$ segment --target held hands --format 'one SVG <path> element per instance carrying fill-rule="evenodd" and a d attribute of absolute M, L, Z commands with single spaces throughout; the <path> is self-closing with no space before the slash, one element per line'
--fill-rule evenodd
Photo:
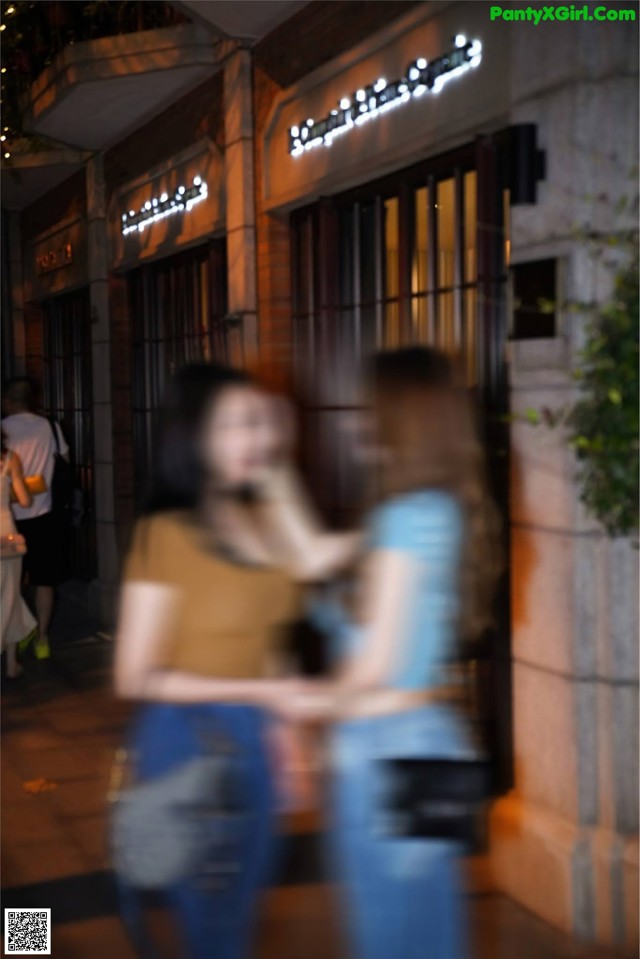
<path fill-rule="evenodd" d="M 26 552 L 26 543 L 23 536 L 17 533 L 11 533 L 0 536 L 0 547 L 2 557 L 7 558 L 24 555 Z"/>
<path fill-rule="evenodd" d="M 267 735 L 282 803 L 283 811 L 293 813 L 311 809 L 317 806 L 319 786 L 318 779 L 319 769 L 317 753 L 317 744 L 307 732 L 295 724 L 281 720 L 274 720 L 269 726 Z"/>
<path fill-rule="evenodd" d="M 269 699 L 268 706 L 279 718 L 296 723 L 318 723 L 331 721 L 338 713 L 340 702 L 335 684 L 319 681 L 299 679 L 278 680 L 279 689 Z"/>

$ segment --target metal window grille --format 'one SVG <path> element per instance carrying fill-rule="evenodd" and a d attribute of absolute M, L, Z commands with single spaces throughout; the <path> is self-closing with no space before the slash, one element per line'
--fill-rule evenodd
<path fill-rule="evenodd" d="M 45 413 L 60 422 L 70 449 L 70 459 L 75 471 L 76 485 L 80 495 L 77 505 L 76 522 L 72 530 L 70 550 L 70 573 L 72 578 L 88 581 L 97 575 L 97 564 L 94 481 L 94 441 L 92 395 L 91 315 L 88 288 L 51 298 L 43 304 L 43 402 Z"/>
<path fill-rule="evenodd" d="M 179 368 L 187 363 L 214 360 L 225 362 L 228 358 L 227 327 L 225 321 L 227 298 L 225 240 L 217 240 L 209 244 L 157 263 L 142 267 L 131 274 L 129 290 L 133 332 L 133 380 L 132 385 L 135 491 L 138 504 L 144 497 L 151 467 L 154 436 L 158 409 L 167 379 Z"/>

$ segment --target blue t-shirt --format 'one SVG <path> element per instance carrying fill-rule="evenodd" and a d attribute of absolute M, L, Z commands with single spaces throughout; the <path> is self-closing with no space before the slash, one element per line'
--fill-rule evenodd
<path fill-rule="evenodd" d="M 427 688 L 442 682 L 442 669 L 454 654 L 456 626 L 459 609 L 459 572 L 464 526 L 462 511 L 455 498 L 447 492 L 424 490 L 391 499 L 372 513 L 368 525 L 368 548 L 400 551 L 412 557 L 419 567 L 403 621 L 398 624 L 398 669 L 390 684 L 405 689 Z M 360 627 L 350 622 L 339 603 L 323 601 L 315 604 L 312 613 L 314 622 L 332 637 L 336 656 L 340 657 L 356 651 L 366 640 L 366 627 Z"/>

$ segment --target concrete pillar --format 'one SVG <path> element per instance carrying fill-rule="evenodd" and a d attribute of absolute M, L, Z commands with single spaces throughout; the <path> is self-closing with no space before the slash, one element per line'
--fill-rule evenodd
<path fill-rule="evenodd" d="M 98 577 L 95 587 L 95 604 L 102 620 L 108 623 L 112 617 L 119 573 L 114 508 L 114 481 L 113 458 L 110 331 L 108 284 L 108 241 L 103 163 L 103 155 L 95 154 L 87 163 L 88 276 L 91 308 L 91 320 L 95 478 L 95 500 L 97 531 Z"/>
<path fill-rule="evenodd" d="M 512 489 L 512 555 L 515 790 L 497 804 L 492 819 L 492 855 L 496 884 L 545 919 L 580 937 L 637 949 L 638 937 L 638 719 L 638 555 L 628 540 L 610 540 L 581 507 L 575 482 L 576 466 L 565 429 L 529 426 L 523 419 L 512 427 L 513 468 Z M 570 372 L 572 352 L 580 338 L 575 315 L 562 337 L 512 344 L 512 411 L 523 415 L 527 409 L 561 408 L 576 399 Z M 575 248 L 566 257 L 568 299 L 599 300 L 610 292 L 585 252 Z"/>
<path fill-rule="evenodd" d="M 227 214 L 228 306 L 229 314 L 237 314 L 242 317 L 241 325 L 229 327 L 227 337 L 229 352 L 228 359 L 232 364 L 246 366 L 256 361 L 258 351 L 257 297 L 256 292 L 256 246 L 254 184 L 252 79 L 251 52 L 239 49 L 225 61 L 224 78 L 225 141 L 225 173 Z"/>

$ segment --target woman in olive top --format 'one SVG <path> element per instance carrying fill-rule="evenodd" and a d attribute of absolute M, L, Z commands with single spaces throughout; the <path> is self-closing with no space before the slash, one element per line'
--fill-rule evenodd
<path fill-rule="evenodd" d="M 358 536 L 321 534 L 308 514 L 289 525 L 272 521 L 279 509 L 277 489 L 270 509 L 259 496 L 280 449 L 280 428 L 272 403 L 244 374 L 214 365 L 184 367 L 169 386 L 162 418 L 151 494 L 146 515 L 137 525 L 126 564 L 117 637 L 116 686 L 119 696 L 143 702 L 130 733 L 139 778 L 150 781 L 203 752 L 221 731 L 233 747 L 243 826 L 235 838 L 235 874 L 221 886 L 211 874 L 190 877 L 166 890 L 167 902 L 178 924 L 183 943 L 179 959 L 242 959 L 250 949 L 253 911 L 272 859 L 276 800 L 267 731 L 269 715 L 278 713 L 297 680 L 274 677 L 273 662 L 285 627 L 296 617 L 297 581 L 333 572 L 354 557 L 359 541 Z M 137 937 L 141 949 L 151 955 L 153 949 L 144 932 Z M 307 557 L 298 563 L 291 556 Z"/>

